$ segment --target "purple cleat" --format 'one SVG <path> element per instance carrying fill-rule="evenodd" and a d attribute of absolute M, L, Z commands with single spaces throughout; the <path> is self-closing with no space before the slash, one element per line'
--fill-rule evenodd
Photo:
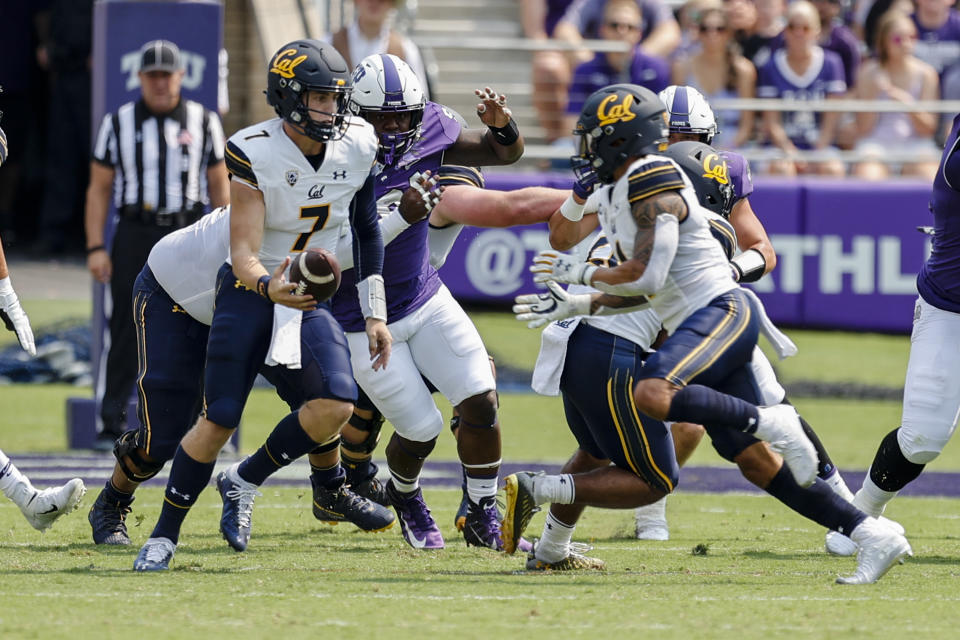
<path fill-rule="evenodd" d="M 391 479 L 387 484 L 386 489 L 387 496 L 397 513 L 404 539 L 410 546 L 416 549 L 441 549 L 445 546 L 443 538 L 439 529 L 423 499 L 422 492 L 419 488 L 411 494 L 403 494 L 396 490 L 394 483 Z"/>
<path fill-rule="evenodd" d="M 501 517 L 496 502 L 496 496 L 491 496 L 481 499 L 479 504 L 468 500 L 463 531 L 464 538 L 468 546 L 486 547 L 499 551 L 503 551 L 503 545 L 501 531 Z"/>

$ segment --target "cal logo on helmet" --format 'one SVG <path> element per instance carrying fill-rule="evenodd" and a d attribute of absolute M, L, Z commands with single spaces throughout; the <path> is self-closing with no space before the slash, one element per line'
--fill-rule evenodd
<path fill-rule="evenodd" d="M 308 58 L 307 54 L 295 55 L 298 53 L 297 49 L 290 48 L 280 51 L 275 57 L 271 66 L 270 73 L 275 73 L 285 78 L 294 78 L 294 68 Z"/>
<path fill-rule="evenodd" d="M 620 95 L 612 94 L 603 99 L 599 105 L 597 110 L 598 126 L 602 127 L 608 125 L 618 122 L 625 122 L 633 119 L 637 116 L 631 109 L 635 97 L 629 93 L 625 95 L 620 103 L 615 104 Z"/>
<path fill-rule="evenodd" d="M 728 164 L 719 155 L 714 153 L 705 155 L 703 161 L 703 170 L 704 172 L 702 177 L 714 180 L 723 185 L 729 184 Z"/>

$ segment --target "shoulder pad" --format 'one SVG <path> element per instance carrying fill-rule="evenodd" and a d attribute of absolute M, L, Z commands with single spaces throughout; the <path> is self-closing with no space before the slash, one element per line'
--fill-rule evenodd
<path fill-rule="evenodd" d="M 631 204 L 637 201 L 667 190 L 680 190 L 686 186 L 679 168 L 671 161 L 667 159 L 654 159 L 640 165 L 631 172 L 628 177 L 628 199 Z"/>

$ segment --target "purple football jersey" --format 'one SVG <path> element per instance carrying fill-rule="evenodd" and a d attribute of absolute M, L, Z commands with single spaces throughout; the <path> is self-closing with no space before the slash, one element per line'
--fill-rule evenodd
<path fill-rule="evenodd" d="M 834 52 L 840 57 L 844 70 L 844 78 L 848 88 L 852 88 L 855 84 L 857 71 L 860 65 L 861 59 L 858 40 L 851 30 L 840 21 L 827 27 L 829 31 L 825 39 L 819 43 L 823 48 Z"/>
<path fill-rule="evenodd" d="M 815 46 L 812 60 L 807 70 L 802 76 L 795 73 L 787 63 L 785 49 L 780 49 L 775 52 L 769 62 L 760 69 L 758 76 L 757 97 L 803 100 L 821 100 L 833 95 L 845 93 L 847 89 L 842 62 L 837 54 Z M 819 137 L 820 114 L 808 111 L 782 112 L 782 122 L 786 134 L 799 149 L 811 149 Z"/>
<path fill-rule="evenodd" d="M 382 272 L 386 290 L 388 322 L 399 320 L 419 308 L 438 291 L 441 284 L 437 271 L 430 265 L 427 241 L 428 223 L 425 219 L 412 225 L 386 246 Z M 414 146 L 393 166 L 383 166 L 375 177 L 376 197 L 379 203 L 385 196 L 396 205 L 399 200 L 397 196 L 408 188 L 410 177 L 415 173 L 429 170 L 435 174 L 442 163 L 445 150 L 457 140 L 461 130 L 461 124 L 450 110 L 436 103 L 427 102 L 424 111 L 421 134 Z M 332 313 L 347 332 L 365 331 L 365 322 L 360 310 L 354 269 L 343 271 L 340 288 L 332 299 Z"/>
<path fill-rule="evenodd" d="M 960 170 L 956 170 L 960 164 L 955 156 L 960 145 L 960 114 L 954 118 L 952 128 L 946 142 L 939 169 L 933 183 L 930 205 L 934 218 L 934 231 L 931 254 L 924 264 L 917 279 L 918 291 L 925 301 L 934 306 L 952 312 L 960 312 Z"/>
<path fill-rule="evenodd" d="M 719 152 L 721 157 L 726 161 L 727 165 L 728 179 L 730 180 L 733 191 L 733 202 L 735 203 L 742 199 L 750 196 L 754 192 L 754 187 L 752 181 L 752 175 L 746 158 L 738 153 L 724 150 Z"/>
<path fill-rule="evenodd" d="M 919 24 L 915 13 L 912 17 L 918 31 L 918 38 L 914 50 L 914 55 L 934 67 L 940 76 L 952 65 L 960 59 L 960 12 L 954 9 L 950 9 L 947 20 L 943 25 L 936 29 L 928 29 Z"/>

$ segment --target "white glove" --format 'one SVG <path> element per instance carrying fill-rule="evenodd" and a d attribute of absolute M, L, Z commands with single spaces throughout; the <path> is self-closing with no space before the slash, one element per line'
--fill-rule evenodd
<path fill-rule="evenodd" d="M 563 283 L 580 284 L 591 286 L 591 277 L 598 267 L 587 262 L 582 262 L 569 255 L 553 250 L 545 250 L 539 252 L 534 258 L 530 271 L 534 274 L 534 283 L 544 283 L 550 280 Z"/>
<path fill-rule="evenodd" d="M 33 333 L 27 316 L 20 304 L 9 278 L 0 279 L 0 317 L 8 330 L 15 332 L 22 348 L 32 356 L 36 356 L 36 351 Z"/>
<path fill-rule="evenodd" d="M 515 298 L 515 304 L 512 309 L 518 321 L 527 322 L 527 326 L 532 329 L 540 327 L 554 321 L 582 315 L 589 315 L 592 297 L 590 293 L 576 294 L 570 294 L 555 282 L 546 281 L 548 292 L 537 294 L 530 294 L 520 295 Z"/>

